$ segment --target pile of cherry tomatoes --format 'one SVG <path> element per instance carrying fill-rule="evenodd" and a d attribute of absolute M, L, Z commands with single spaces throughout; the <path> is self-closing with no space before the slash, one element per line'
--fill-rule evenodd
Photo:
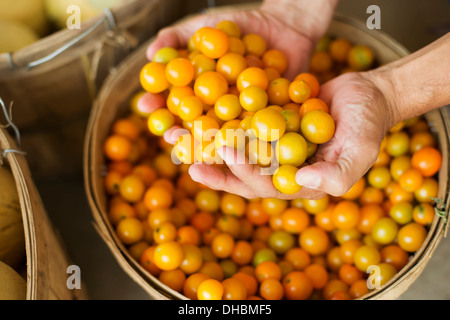
<path fill-rule="evenodd" d="M 341 74 L 348 72 L 369 70 L 378 66 L 378 62 L 375 58 L 373 50 L 369 47 L 365 45 L 353 44 L 347 39 L 341 38 L 335 38 L 328 36 L 324 36 L 318 42 L 310 60 L 310 72 L 316 76 L 320 83 L 323 83 Z"/>
<path fill-rule="evenodd" d="M 279 119 L 278 127 L 296 124 L 297 129 L 283 134 L 278 141 L 298 139 L 301 122 L 297 118 L 306 102 L 316 96 L 315 91 L 300 106 L 292 102 L 289 94 L 291 83 L 280 77 L 287 66 L 281 52 L 266 50 L 262 38 L 256 35 L 241 36 L 236 24 L 224 21 L 215 28 L 203 29 L 205 45 L 197 44 L 194 36 L 188 50 L 164 48 L 157 53 L 153 61 L 143 69 L 145 91 L 162 107 L 150 114 L 139 108 L 138 100 L 144 92 L 137 92 L 130 100 L 130 114 L 115 121 L 104 144 L 107 172 L 104 181 L 108 200 L 108 217 L 118 236 L 141 266 L 165 285 L 191 299 L 287 299 L 291 300 L 320 299 L 342 300 L 359 298 L 392 279 L 408 262 L 413 254 L 420 249 L 427 236 L 427 229 L 435 217 L 433 200 L 438 194 L 437 173 L 443 160 L 435 139 L 424 118 L 415 118 L 398 124 L 385 136 L 376 164 L 342 197 L 327 196 L 318 200 L 246 199 L 240 196 L 211 189 L 192 180 L 188 173 L 189 161 L 177 164 L 172 161 L 173 150 L 180 149 L 165 142 L 161 135 L 178 121 L 187 129 L 190 121 L 200 118 L 205 127 L 220 129 L 225 126 L 250 128 L 259 112 L 268 112 L 270 119 Z M 148 78 L 155 68 L 166 75 L 167 82 L 150 82 Z M 211 51 L 205 39 L 227 41 L 228 45 Z M 311 74 L 303 74 L 298 86 L 314 88 Z M 213 156 L 204 152 L 205 148 L 201 145 L 186 158 Z M 307 159 L 311 144 L 304 138 L 302 157 Z M 240 109 L 242 92 L 249 95 L 243 100 L 246 108 Z M 260 101 L 264 91 L 267 98 L 271 107 Z M 203 131 L 193 131 L 188 134 L 201 136 Z M 259 165 L 267 164 L 255 154 Z M 250 141 L 269 142 L 258 138 Z M 248 77 L 239 77 L 249 71 Z M 264 81 L 264 89 L 258 85 Z M 320 109 L 320 115 L 328 114 Z M 256 105 L 265 107 L 252 109 Z"/>
<path fill-rule="evenodd" d="M 187 164 L 202 162 L 210 164 L 223 164 L 216 150 L 226 145 L 246 154 L 249 162 L 267 168 L 266 173 L 273 175 L 274 186 L 281 192 L 287 194 L 297 193 L 302 187 L 295 182 L 296 169 L 313 155 L 318 145 L 328 142 L 334 135 L 335 125 L 326 103 L 317 97 L 320 88 L 317 78 L 309 73 L 301 73 L 292 81 L 282 77 L 288 66 L 285 54 L 277 49 L 268 49 L 265 39 L 256 34 L 241 35 L 239 27 L 231 21 L 222 21 L 215 28 L 207 27 L 200 28 L 192 37 L 186 50 L 177 50 L 168 47 L 160 49 L 154 56 L 153 60 L 143 67 L 140 76 L 141 86 L 148 92 L 147 99 L 162 101 L 159 109 L 149 115 L 148 124 L 151 132 L 160 136 L 177 123 L 185 129 L 175 145 L 174 155 L 177 160 Z"/>

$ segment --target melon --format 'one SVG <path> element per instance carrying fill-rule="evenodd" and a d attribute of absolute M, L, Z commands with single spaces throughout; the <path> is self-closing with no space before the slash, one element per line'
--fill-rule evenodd
<path fill-rule="evenodd" d="M 39 37 L 31 28 L 24 24 L 13 20 L 0 19 L 0 53 L 12 52 L 16 51 L 33 43 L 39 39 Z"/>
<path fill-rule="evenodd" d="M 15 269 L 19 268 L 24 261 L 26 253 L 25 248 L 24 230 L 20 204 L 14 179 L 10 171 L 5 167 L 0 167 L 0 250 L 0 261 L 2 261 Z"/>
<path fill-rule="evenodd" d="M 26 291 L 27 289 L 26 282 L 16 271 L 6 264 L 0 261 L 0 300 L 26 300 Z"/>
<path fill-rule="evenodd" d="M 45 7 L 48 18 L 59 28 L 65 28 L 67 25 L 67 21 L 73 12 L 67 12 L 69 7 L 74 5 L 80 7 L 80 21 L 81 23 L 94 17 L 102 13 L 105 8 L 111 8 L 125 0 L 45 0 Z"/>
<path fill-rule="evenodd" d="M 47 33 L 49 24 L 46 16 L 44 4 L 44 0 L 0 0 L 0 19 L 5 19 L 17 21 L 27 25 L 35 31 L 39 36 L 43 36 Z"/>

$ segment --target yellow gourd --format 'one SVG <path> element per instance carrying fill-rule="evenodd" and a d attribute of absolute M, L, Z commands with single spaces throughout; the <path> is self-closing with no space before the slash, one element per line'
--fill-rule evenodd
<path fill-rule="evenodd" d="M 0 0 L 0 19 L 5 19 L 17 21 L 25 24 L 31 28 L 40 36 L 42 36 L 47 33 L 48 29 L 48 23 L 45 12 L 44 5 L 44 0 Z"/>
<path fill-rule="evenodd" d="M 39 39 L 38 35 L 29 27 L 26 25 L 16 21 L 3 19 L 0 18 L 0 53 L 14 52 L 31 44 Z"/>
<path fill-rule="evenodd" d="M 6 264 L 0 261 L 0 300 L 26 300 L 26 282 L 16 271 Z"/>
<path fill-rule="evenodd" d="M 21 209 L 16 186 L 14 179 L 10 171 L 5 167 L 0 167 L 0 260 L 12 267 L 16 269 L 25 261 L 25 246 L 23 222 L 22 218 Z"/>
<path fill-rule="evenodd" d="M 80 16 L 81 23 L 100 14 L 103 12 L 104 8 L 111 8 L 124 0 L 45 0 L 45 6 L 48 18 L 55 23 L 58 28 L 65 28 L 67 25 L 67 19 L 71 16 L 72 12 L 71 11 L 67 12 L 70 6 L 77 6 L 80 10 Z"/>

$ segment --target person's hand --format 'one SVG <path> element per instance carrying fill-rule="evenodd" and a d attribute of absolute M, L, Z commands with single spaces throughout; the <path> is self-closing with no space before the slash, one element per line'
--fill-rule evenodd
<path fill-rule="evenodd" d="M 286 55 L 288 62 L 288 70 L 282 76 L 291 80 L 298 74 L 306 71 L 309 64 L 309 59 L 316 43 L 328 28 L 337 1 L 321 0 L 312 2 L 305 0 L 290 1 L 286 0 L 266 0 L 260 8 L 254 10 L 240 11 L 233 11 L 211 14 L 204 14 L 161 30 L 154 41 L 147 50 L 147 56 L 150 61 L 159 48 L 165 47 L 184 48 L 192 35 L 200 28 L 206 26 L 215 26 L 219 21 L 230 20 L 238 24 L 241 29 L 243 35 L 250 33 L 257 33 L 266 40 L 268 48 L 278 49 Z M 233 165 L 227 155 L 245 160 L 245 156 L 231 153 L 224 150 L 217 150 L 229 167 L 224 170 L 219 170 L 214 167 L 200 164 L 191 166 L 190 172 L 193 177 L 214 188 L 236 193 L 240 193 L 247 198 L 262 197 L 288 197 L 277 192 L 272 184 L 271 175 L 260 175 L 259 167 L 250 165 Z M 164 106 L 159 102 L 154 100 L 154 95 L 146 94 L 137 102 L 143 106 L 138 108 L 150 112 Z M 179 126 L 175 126 L 164 133 L 164 139 L 174 145 L 182 131 Z M 306 188 L 299 193 L 305 197 L 317 197 L 322 193 Z M 247 186 L 249 179 L 256 184 L 255 188 Z"/>
<path fill-rule="evenodd" d="M 307 70 L 310 56 L 314 48 L 315 44 L 326 31 L 331 20 L 337 0 L 317 0 L 312 2 L 308 0 L 267 0 L 258 8 L 253 10 L 237 11 L 230 11 L 218 13 L 199 15 L 177 24 L 163 29 L 159 32 L 154 42 L 149 45 L 147 52 L 147 58 L 151 60 L 156 52 L 163 47 L 185 48 L 189 40 L 198 29 L 205 26 L 215 27 L 219 21 L 229 20 L 238 24 L 243 35 L 250 33 L 256 33 L 266 40 L 268 48 L 281 50 L 286 56 L 288 61 L 288 69 L 283 76 L 291 80 L 298 74 Z M 150 113 L 163 106 L 155 100 L 154 95 L 147 93 L 139 101 L 140 109 Z M 172 132 L 179 128 L 174 128 L 165 136 L 170 136 Z M 168 139 L 168 143 L 174 143 Z"/>
<path fill-rule="evenodd" d="M 394 106 L 390 101 L 391 96 L 387 84 L 376 81 L 375 73 L 350 73 L 342 75 L 324 84 L 321 88 L 320 96 L 330 107 L 330 113 L 337 124 L 334 137 L 326 144 L 319 146 L 317 152 L 310 160 L 311 164 L 300 169 L 296 175 L 296 180 L 300 185 L 335 196 L 341 196 L 353 186 L 370 168 L 376 160 L 379 153 L 382 140 L 389 129 L 399 120 Z"/>
<path fill-rule="evenodd" d="M 257 165 L 249 164 L 244 155 L 231 148 L 223 148 L 219 151 L 229 169 L 225 170 L 205 164 L 195 164 L 191 166 L 189 171 L 193 179 L 212 188 L 238 194 L 247 198 L 264 197 L 273 197 L 285 199 L 294 199 L 299 198 L 318 199 L 327 194 L 335 196 L 341 196 L 368 171 L 375 161 L 379 153 L 381 141 L 386 133 L 396 121 L 396 115 L 395 111 L 381 91 L 378 83 L 373 82 L 369 73 L 349 73 L 338 77 L 322 85 L 320 96 L 330 107 L 330 112 L 336 123 L 336 129 L 334 137 L 327 143 L 319 146 L 316 154 L 296 173 L 296 182 L 304 187 L 297 193 L 293 195 L 286 195 L 277 191 L 273 185 L 270 175 L 261 175 L 260 169 Z"/>
<path fill-rule="evenodd" d="M 304 17 L 302 22 L 302 17 L 296 16 L 298 22 L 288 21 L 288 16 L 292 16 L 296 12 L 284 12 L 282 16 L 279 15 L 279 11 L 272 10 L 272 5 L 269 4 L 276 1 L 266 1 L 268 4 L 263 4 L 260 8 L 252 10 L 236 11 L 229 11 L 220 13 L 206 14 L 199 15 L 177 24 L 163 29 L 159 32 L 154 42 L 148 48 L 147 53 L 147 57 L 150 61 L 158 49 L 165 47 L 182 48 L 186 47 L 188 41 L 198 29 L 205 26 L 214 27 L 221 21 L 228 20 L 235 22 L 240 28 L 243 35 L 250 33 L 256 33 L 266 40 L 268 48 L 281 50 L 286 56 L 288 61 L 289 69 L 284 76 L 291 80 L 299 73 L 307 68 L 309 64 L 309 58 L 316 41 L 318 40 L 317 31 L 305 26 L 305 24 L 312 18 Z M 325 21 L 322 26 L 318 26 L 314 29 L 322 29 L 328 25 Z"/>

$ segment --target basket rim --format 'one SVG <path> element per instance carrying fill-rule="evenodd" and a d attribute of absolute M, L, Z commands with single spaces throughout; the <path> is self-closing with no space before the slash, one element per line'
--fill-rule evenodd
<path fill-rule="evenodd" d="M 102 37 L 107 37 L 111 30 L 108 23 L 108 15 L 104 13 L 100 14 L 83 22 L 80 29 L 71 30 L 63 28 L 39 39 L 30 45 L 16 51 L 9 53 L 0 53 L 0 68 L 2 77 L 9 73 L 28 72 L 32 72 L 35 70 L 43 71 L 49 63 L 42 64 L 40 68 L 25 68 L 29 63 L 36 60 L 35 55 L 42 53 L 42 48 L 52 48 L 57 49 L 72 41 L 86 31 L 98 24 L 98 27 L 79 42 L 73 46 L 73 53 L 64 52 L 51 60 L 56 61 L 60 65 L 66 64 L 73 60 L 79 59 L 79 54 L 87 54 L 84 48 L 89 47 L 91 52 L 97 50 L 97 41 L 87 41 L 93 35 L 101 34 Z M 159 2 L 155 0 L 126 0 L 116 5 L 109 10 L 114 18 L 114 22 L 119 30 L 127 29 L 139 20 L 135 17 L 129 21 L 123 18 L 131 13 L 140 15 L 144 14 L 150 10 L 154 10 L 159 6 Z"/>

